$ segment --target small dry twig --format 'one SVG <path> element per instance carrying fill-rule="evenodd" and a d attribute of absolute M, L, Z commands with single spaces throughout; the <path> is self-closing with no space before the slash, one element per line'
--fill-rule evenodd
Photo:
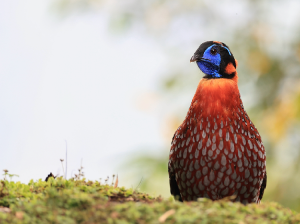
<path fill-rule="evenodd" d="M 175 210 L 174 209 L 170 209 L 172 210 L 169 210 L 159 217 L 158 221 L 161 223 L 164 223 L 168 217 L 174 214 L 175 214 Z"/>
<path fill-rule="evenodd" d="M 135 192 L 141 183 L 143 179 L 143 177 L 142 177 L 138 185 L 135 189 L 134 192 Z"/>
<path fill-rule="evenodd" d="M 116 177 L 115 185 L 114 183 L 114 188 L 117 188 L 118 186 L 118 174 Z"/>
<path fill-rule="evenodd" d="M 65 173 L 63 163 L 64 159 L 60 159 L 62 166 L 64 177 L 65 175 Z"/>
<path fill-rule="evenodd" d="M 82 171 L 84 167 L 82 165 L 82 159 L 81 161 L 81 166 L 78 170 L 78 174 L 74 174 L 75 177 L 73 178 L 76 180 L 80 180 L 81 177 L 84 177 L 84 172 Z"/>
<path fill-rule="evenodd" d="M 112 177 L 112 181 L 111 186 L 115 186 L 114 185 L 115 174 L 113 174 Z"/>
<path fill-rule="evenodd" d="M 6 169 L 3 170 L 4 172 L 3 176 L 4 174 L 4 180 L 6 180 L 6 176 L 7 176 L 9 171 Z"/>
<path fill-rule="evenodd" d="M 108 185 L 109 177 L 108 175 L 107 178 L 105 180 L 105 185 Z"/>

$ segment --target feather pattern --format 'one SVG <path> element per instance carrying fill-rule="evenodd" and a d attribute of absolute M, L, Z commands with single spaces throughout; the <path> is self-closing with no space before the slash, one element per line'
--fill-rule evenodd
<path fill-rule="evenodd" d="M 208 79 L 204 78 L 200 81 L 186 117 L 184 121 L 176 131 L 173 137 L 170 151 L 168 168 L 170 177 L 170 184 L 172 179 L 171 192 L 177 190 L 178 195 L 180 191 L 180 198 L 184 201 L 196 200 L 197 198 L 204 197 L 214 200 L 220 199 L 232 195 L 237 195 L 235 200 L 246 204 L 252 202 L 259 203 L 263 192 L 261 188 L 263 181 L 266 176 L 266 156 L 264 146 L 257 130 L 244 109 L 237 83 L 237 74 L 231 79 Z"/>

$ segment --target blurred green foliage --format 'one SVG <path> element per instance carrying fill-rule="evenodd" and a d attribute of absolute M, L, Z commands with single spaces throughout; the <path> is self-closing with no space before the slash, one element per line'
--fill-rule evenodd
<path fill-rule="evenodd" d="M 201 199 L 197 202 L 187 203 L 176 202 L 172 200 L 164 200 L 157 198 L 129 189 L 115 187 L 97 182 L 81 180 L 65 180 L 61 178 L 54 179 L 50 178 L 47 182 L 40 180 L 35 182 L 31 181 L 27 184 L 23 184 L 19 182 L 0 181 L 0 223 L 61 223 L 65 224 L 72 223 L 168 223 L 279 223 L 300 223 L 300 214 L 283 207 L 275 203 L 264 203 L 260 205 L 252 204 L 245 206 L 240 203 L 233 203 L 227 199 L 216 202 L 206 199 Z"/>
<path fill-rule="evenodd" d="M 266 1 L 267 0 L 225 1 L 214 2 L 206 0 L 199 1 L 183 0 L 178 1 L 166 0 L 126 0 L 122 1 L 112 0 L 56 0 L 53 7 L 58 13 L 66 15 L 78 11 L 97 13 L 101 13 L 108 18 L 108 29 L 115 31 L 134 30 L 140 32 L 141 36 L 153 39 L 155 44 L 159 45 L 164 51 L 169 61 L 158 83 L 157 91 L 161 96 L 163 116 L 165 121 L 162 128 L 166 133 L 161 135 L 166 139 L 166 148 L 170 147 L 169 143 L 176 128 L 184 118 L 200 77 L 200 73 L 187 63 L 190 57 L 201 43 L 207 40 L 216 40 L 224 42 L 228 45 L 238 61 L 239 85 L 244 105 L 251 119 L 260 132 L 267 152 L 267 162 L 268 182 L 263 201 L 273 200 L 300 212 L 300 168 L 300 76 L 300 22 L 297 11 L 299 7 L 298 1 L 288 0 Z M 145 176 L 141 188 L 154 192 L 166 192 L 168 185 L 161 180 L 168 177 L 167 172 L 167 157 L 165 152 L 162 158 L 144 156 L 138 159 L 134 159 L 130 164 L 141 164 L 142 169 L 136 169 L 136 179 Z M 159 172 L 161 177 L 155 178 Z M 155 182 L 161 183 L 159 188 Z"/>

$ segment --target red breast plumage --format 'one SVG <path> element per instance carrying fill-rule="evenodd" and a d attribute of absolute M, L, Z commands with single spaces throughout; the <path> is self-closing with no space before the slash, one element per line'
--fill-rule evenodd
<path fill-rule="evenodd" d="M 204 197 L 214 200 L 220 199 L 232 195 L 236 195 L 236 200 L 245 204 L 251 202 L 260 203 L 266 183 L 266 157 L 264 147 L 259 134 L 253 123 L 252 123 L 244 109 L 237 84 L 238 76 L 232 63 L 228 63 L 225 69 L 229 73 L 235 72 L 234 78 L 216 78 L 208 79 L 204 78 L 200 81 L 186 117 L 183 122 L 174 134 L 171 145 L 168 168 L 170 179 L 171 194 L 180 198 L 179 200 L 187 201 L 196 200 L 197 198 Z"/>

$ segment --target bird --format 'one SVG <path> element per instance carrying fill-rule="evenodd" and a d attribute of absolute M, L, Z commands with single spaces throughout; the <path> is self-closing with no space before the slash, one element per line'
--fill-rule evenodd
<path fill-rule="evenodd" d="M 175 132 L 171 144 L 168 166 L 170 192 L 178 201 L 195 201 L 199 198 L 208 198 L 214 201 L 227 197 L 234 201 L 240 202 L 244 204 L 253 203 L 259 204 L 263 196 L 267 184 L 266 161 L 266 152 L 260 134 L 245 111 L 238 87 L 238 77 L 236 69 L 238 64 L 228 46 L 220 41 L 207 41 L 202 43 L 191 58 L 189 62 L 195 62 L 204 75 L 198 85 L 185 119 Z"/>

